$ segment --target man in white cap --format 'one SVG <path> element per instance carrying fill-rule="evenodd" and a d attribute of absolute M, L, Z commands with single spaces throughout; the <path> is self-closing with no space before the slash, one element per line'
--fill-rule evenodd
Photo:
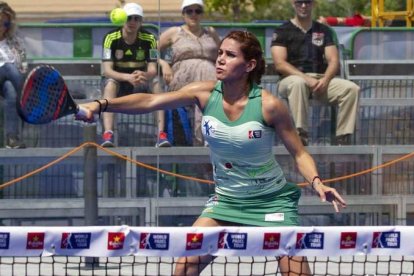
<path fill-rule="evenodd" d="M 109 99 L 133 93 L 142 92 L 151 92 L 149 81 L 155 77 L 157 73 L 157 44 L 155 36 L 151 33 L 141 28 L 144 14 L 141 6 L 135 3 L 126 3 L 123 8 L 127 15 L 127 22 L 121 27 L 111 31 L 105 35 L 103 43 L 102 71 L 103 75 L 103 99 Z M 114 119 L 113 113 L 103 113 L 103 125 L 102 146 L 107 147 L 114 147 L 114 135 L 113 131 Z M 105 107 L 104 105 L 101 110 L 104 111 Z"/>

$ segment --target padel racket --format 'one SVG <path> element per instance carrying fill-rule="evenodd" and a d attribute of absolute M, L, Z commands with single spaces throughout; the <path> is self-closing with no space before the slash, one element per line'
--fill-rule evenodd
<path fill-rule="evenodd" d="M 67 115 L 79 113 L 79 108 L 69 93 L 68 89 L 62 76 L 56 69 L 48 65 L 40 65 L 31 70 L 26 79 L 23 88 L 20 99 L 19 114 L 25 122 L 32 124 L 45 124 Z"/>

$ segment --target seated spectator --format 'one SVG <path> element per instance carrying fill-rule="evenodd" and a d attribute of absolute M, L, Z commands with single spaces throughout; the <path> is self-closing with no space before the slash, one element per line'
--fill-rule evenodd
<path fill-rule="evenodd" d="M 103 83 L 103 97 L 107 99 L 111 99 L 116 97 L 139 92 L 151 92 L 150 82 L 157 73 L 157 43 L 154 35 L 142 28 L 143 14 L 143 10 L 141 6 L 135 3 L 126 3 L 123 8 L 128 16 L 127 21 L 122 27 L 111 31 L 105 36 L 103 43 L 103 56 L 102 61 Z M 102 147 L 114 147 L 114 134 L 113 130 L 114 122 L 114 113 L 102 113 L 103 119 L 103 129 L 104 127 Z"/>
<path fill-rule="evenodd" d="M 215 71 L 215 60 L 217 56 L 218 46 L 220 42 L 220 38 L 213 27 L 202 27 L 201 22 L 204 11 L 204 4 L 202 0 L 183 0 L 181 7 L 184 24 L 180 26 L 175 26 L 168 29 L 160 35 L 159 44 L 160 52 L 171 48 L 171 65 L 164 60 L 159 61 L 162 67 L 163 77 L 171 92 L 177 90 L 194 81 L 216 80 Z M 166 130 L 169 139 L 174 146 L 201 146 L 205 144 L 201 133 L 201 112 L 197 106 L 192 107 L 184 107 L 172 110 L 167 110 Z M 187 114 L 194 114 L 193 134 L 191 131 L 190 123 Z M 160 136 L 165 134 L 161 132 Z M 194 133 L 194 142 L 192 137 Z"/>
<path fill-rule="evenodd" d="M 27 70 L 26 56 L 22 41 L 16 34 L 16 16 L 15 12 L 6 2 L 0 1 L 0 93 L 4 100 L 5 109 L 4 116 L 6 136 L 5 148 L 25 148 L 25 144 L 20 141 L 20 130 L 22 123 L 17 112 L 17 100 L 23 85 L 24 79 L 24 74 Z"/>
<path fill-rule="evenodd" d="M 358 105 L 359 88 L 355 83 L 336 77 L 339 70 L 339 56 L 338 49 L 333 38 L 333 31 L 325 25 L 312 20 L 313 0 L 292 0 L 292 5 L 295 11 L 295 17 L 275 30 L 271 46 L 271 50 L 275 68 L 282 78 L 279 84 L 279 94 L 288 100 L 294 123 L 304 145 L 308 145 L 308 121 L 309 99 L 314 99 L 329 105 L 338 105 L 338 110 L 336 126 L 336 138 L 333 144 L 342 145 L 347 145 L 351 143 L 351 136 L 354 132 Z"/>

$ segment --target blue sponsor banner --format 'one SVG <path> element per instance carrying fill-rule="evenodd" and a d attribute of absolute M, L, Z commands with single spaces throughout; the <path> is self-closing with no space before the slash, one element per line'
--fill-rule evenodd
<path fill-rule="evenodd" d="M 10 239 L 10 233 L 8 232 L 1 232 L 0 235 L 0 249 L 9 249 Z"/>
<path fill-rule="evenodd" d="M 390 232 L 374 232 L 373 235 L 372 248 L 394 248 L 392 249 L 400 248 L 400 244 L 401 236 L 400 232 L 396 232 L 392 231 Z"/>
<path fill-rule="evenodd" d="M 222 232 L 219 234 L 218 243 L 218 248 L 221 249 L 245 250 L 247 245 L 247 233 L 236 233 L 226 232 Z"/>
<path fill-rule="evenodd" d="M 61 248 L 64 249 L 90 249 L 91 233 L 74 233 L 64 232 L 66 233 L 62 233 L 61 244 Z"/>
<path fill-rule="evenodd" d="M 140 249 L 159 250 L 168 250 L 169 248 L 170 233 L 141 233 L 140 238 L 140 243 L 139 247 Z"/>
<path fill-rule="evenodd" d="M 297 233 L 296 248 L 297 249 L 323 249 L 324 247 L 324 233 L 318 232 L 314 232 L 310 233 Z"/>

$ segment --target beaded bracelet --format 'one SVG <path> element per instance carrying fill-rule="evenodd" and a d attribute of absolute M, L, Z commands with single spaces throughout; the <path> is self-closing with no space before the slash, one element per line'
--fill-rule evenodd
<path fill-rule="evenodd" d="M 312 189 L 314 189 L 315 191 L 314 184 L 315 180 L 318 179 L 321 181 L 321 178 L 319 176 L 315 176 L 315 178 L 314 176 L 311 182 Z"/>
<path fill-rule="evenodd" d="M 105 105 L 102 111 L 102 112 L 106 112 L 107 108 L 108 108 L 109 102 L 107 99 L 102 99 L 105 101 Z"/>
<path fill-rule="evenodd" d="M 102 110 L 102 105 L 100 101 L 98 100 L 94 100 L 95 103 L 96 101 L 99 105 L 99 109 L 98 116 L 100 119 Z"/>

